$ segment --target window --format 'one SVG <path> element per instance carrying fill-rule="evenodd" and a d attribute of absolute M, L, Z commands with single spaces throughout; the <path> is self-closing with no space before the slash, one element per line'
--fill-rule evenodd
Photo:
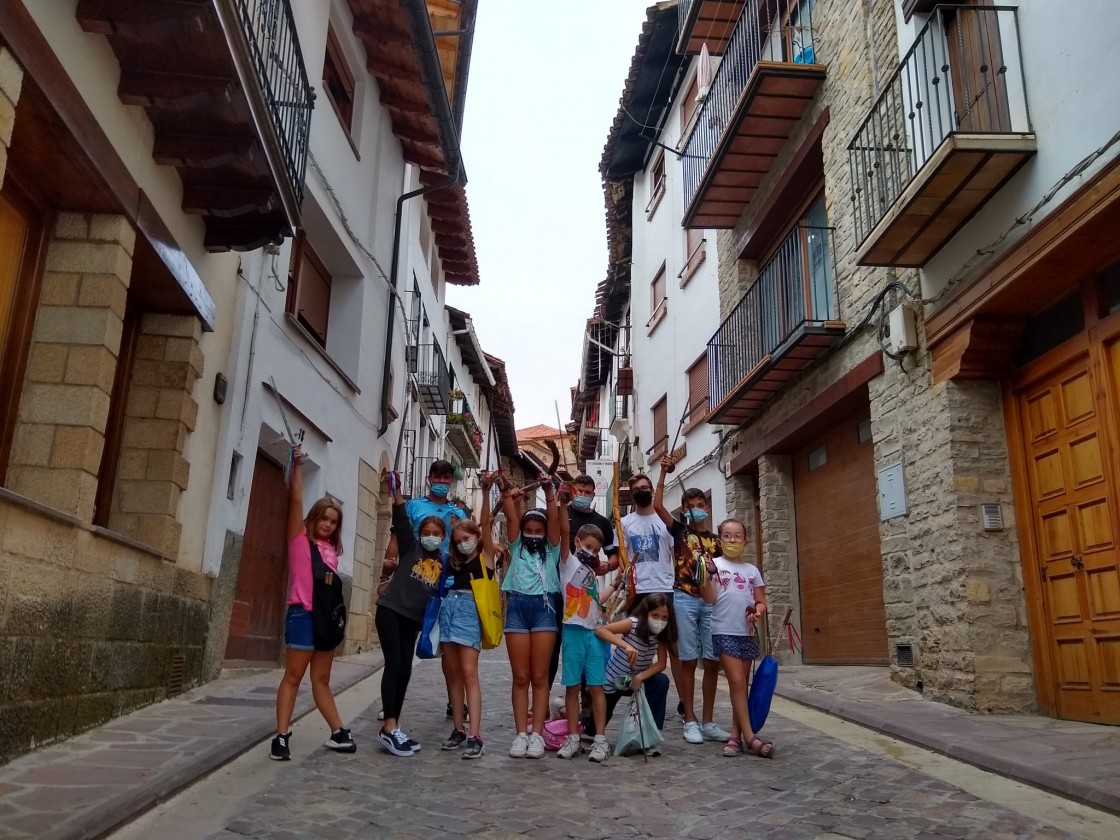
<path fill-rule="evenodd" d="M 110 401 L 94 506 L 93 524 L 109 528 L 126 420 L 126 412 L 136 352 L 140 336 L 141 314 L 135 307 L 128 307 L 122 325 L 122 335 Z"/>
<path fill-rule="evenodd" d="M 332 281 L 331 276 L 308 242 L 304 235 L 300 234 L 293 242 L 288 285 L 287 311 L 310 335 L 321 347 L 326 348 Z"/>
<path fill-rule="evenodd" d="M 699 92 L 699 71 L 693 75 L 692 81 L 681 102 L 680 109 L 681 134 L 679 148 L 683 147 L 689 136 L 700 108 L 700 104 L 697 100 Z"/>
<path fill-rule="evenodd" d="M 666 267 L 664 262 L 651 283 L 651 316 L 646 325 L 650 334 L 665 316 L 667 311 L 666 284 Z"/>
<path fill-rule="evenodd" d="M 657 460 L 667 454 L 668 438 L 667 395 L 662 397 L 651 409 L 654 443 L 650 457 L 651 461 Z"/>
<path fill-rule="evenodd" d="M 705 246 L 704 230 L 687 228 L 684 232 L 685 236 L 685 264 L 678 276 L 680 287 L 685 287 L 698 268 L 705 260 Z"/>
<path fill-rule="evenodd" d="M 708 362 L 707 350 L 700 357 L 688 370 L 688 424 L 686 432 L 706 419 L 709 413 Z"/>
<path fill-rule="evenodd" d="M 652 218 L 656 210 L 665 194 L 667 185 L 666 176 L 665 158 L 663 150 L 654 162 L 650 171 L 651 196 L 645 211 L 648 219 Z"/>
<path fill-rule="evenodd" d="M 352 129 L 355 96 L 354 91 L 355 87 L 353 75 L 350 70 L 333 27 L 330 27 L 328 35 L 323 73 L 323 87 L 326 95 L 348 135 Z"/>

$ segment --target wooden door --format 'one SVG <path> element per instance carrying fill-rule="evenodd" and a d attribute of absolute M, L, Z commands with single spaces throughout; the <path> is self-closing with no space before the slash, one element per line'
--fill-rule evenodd
<path fill-rule="evenodd" d="M 1120 724 L 1120 579 L 1116 538 L 1115 464 L 1109 463 L 1107 386 L 1099 365 L 1109 366 L 1114 381 L 1120 381 L 1120 352 L 1115 344 L 1102 353 L 1100 345 L 1018 389 L 1016 396 L 1032 534 L 1025 551 L 1025 573 L 1037 575 L 1041 605 L 1035 623 L 1035 644 L 1045 646 L 1055 711 L 1059 717 Z"/>
<path fill-rule="evenodd" d="M 286 528 L 287 494 L 280 466 L 259 452 L 255 464 L 246 525 L 231 618 L 226 659 L 277 661 L 281 656 L 288 578 Z"/>
<path fill-rule="evenodd" d="M 797 548 L 805 663 L 821 664 L 889 664 L 873 446 L 867 433 L 861 443 L 860 423 L 868 416 L 865 409 L 840 421 L 793 456 Z"/>

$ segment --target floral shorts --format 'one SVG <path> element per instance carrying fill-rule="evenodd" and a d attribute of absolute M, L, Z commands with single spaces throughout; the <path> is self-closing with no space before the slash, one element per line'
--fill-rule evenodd
<path fill-rule="evenodd" d="M 752 661 L 759 658 L 760 652 L 759 644 L 756 636 L 746 636 L 719 634 L 712 634 L 713 647 L 716 654 L 725 654 L 734 658 L 746 661 Z"/>

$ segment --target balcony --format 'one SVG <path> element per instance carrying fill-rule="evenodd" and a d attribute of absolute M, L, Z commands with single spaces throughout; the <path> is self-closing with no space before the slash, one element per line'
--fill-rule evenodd
<path fill-rule="evenodd" d="M 598 401 L 586 408 L 578 432 L 578 451 L 581 458 L 586 459 L 596 457 L 600 440 L 599 417 L 599 410 Z"/>
<path fill-rule="evenodd" d="M 1015 8 L 991 6 L 939 6 L 897 68 L 848 148 L 853 194 L 858 263 L 865 265 L 921 267 L 948 242 L 1037 151 L 1027 109 Z"/>
<path fill-rule="evenodd" d="M 205 217 L 205 245 L 210 251 L 251 250 L 291 235 L 299 226 L 313 99 L 288 0 L 78 0 L 76 18 L 85 31 L 104 35 L 121 68 L 118 95 L 123 103 L 144 109 L 154 129 L 153 157 L 159 164 L 175 167 L 183 183 L 182 210 Z"/>
<path fill-rule="evenodd" d="M 469 468 L 477 468 L 481 466 L 480 457 L 482 453 L 483 439 L 482 433 L 465 398 L 461 392 L 454 392 L 451 396 L 450 412 L 446 416 L 447 441 L 460 455 L 465 466 Z"/>
<path fill-rule="evenodd" d="M 826 67 L 817 63 L 810 5 L 789 0 L 763 0 L 745 4 L 685 146 L 683 161 L 685 197 L 684 228 L 732 228 L 768 173 L 813 99 L 826 74 Z M 804 7 L 803 19 L 797 14 Z"/>
<path fill-rule="evenodd" d="M 681 0 L 678 6 L 678 16 L 680 37 L 677 47 L 677 53 L 684 55 L 698 55 L 705 44 L 712 55 L 722 55 L 727 47 L 737 21 L 745 4 L 745 0 Z"/>
<path fill-rule="evenodd" d="M 826 353 L 845 334 L 845 325 L 838 318 L 831 228 L 797 227 L 787 238 L 707 345 L 710 423 L 732 425 L 741 423 L 759 409 L 805 367 Z"/>
<path fill-rule="evenodd" d="M 430 415 L 440 416 L 447 414 L 450 406 L 451 380 L 450 371 L 443 352 L 438 344 L 432 343 L 409 346 L 406 353 L 409 372 L 416 389 L 420 405 Z"/>

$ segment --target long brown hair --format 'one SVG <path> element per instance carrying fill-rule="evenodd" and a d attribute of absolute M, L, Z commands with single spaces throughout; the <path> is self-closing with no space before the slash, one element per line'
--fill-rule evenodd
<path fill-rule="evenodd" d="M 338 524 L 328 540 L 333 547 L 338 557 L 344 553 L 341 538 L 343 522 L 343 511 L 337 502 L 328 495 L 314 502 L 304 521 L 305 529 L 310 539 L 315 539 L 315 527 L 328 509 L 336 510 L 338 517 Z"/>
<path fill-rule="evenodd" d="M 631 616 L 638 619 L 638 626 L 634 629 L 640 639 L 647 643 L 654 637 L 659 643 L 674 644 L 677 640 L 672 601 L 668 595 L 661 593 L 652 593 L 644 596 L 630 612 Z M 649 625 L 649 614 L 652 610 L 665 605 L 669 610 L 669 621 L 667 627 L 659 634 L 654 635 Z"/>
<path fill-rule="evenodd" d="M 449 559 L 451 568 L 457 572 L 473 560 L 460 552 L 454 538 L 454 530 L 460 529 L 469 533 L 479 542 L 479 555 L 481 558 L 481 551 L 482 531 L 481 526 L 472 519 L 462 519 L 454 522 L 449 547 Z"/>

